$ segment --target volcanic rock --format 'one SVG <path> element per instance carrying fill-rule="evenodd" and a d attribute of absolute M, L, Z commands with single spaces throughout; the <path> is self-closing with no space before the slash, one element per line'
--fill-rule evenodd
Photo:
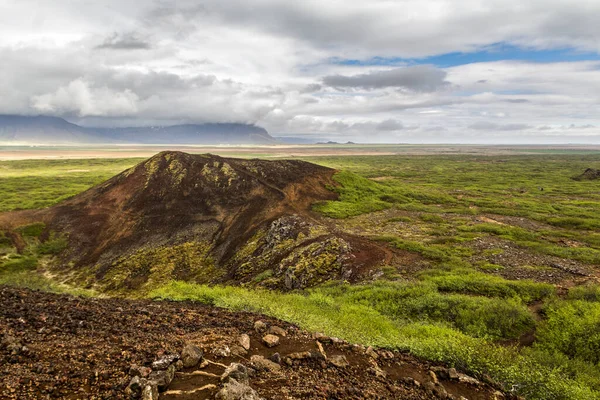
<path fill-rule="evenodd" d="M 181 355 L 181 359 L 184 368 L 190 368 L 195 366 L 203 359 L 203 354 L 202 350 L 198 347 L 188 342 L 183 349 Z"/>
<path fill-rule="evenodd" d="M 590 180 L 596 180 L 600 179 L 600 169 L 587 168 L 582 174 L 571 179 L 579 181 Z"/>

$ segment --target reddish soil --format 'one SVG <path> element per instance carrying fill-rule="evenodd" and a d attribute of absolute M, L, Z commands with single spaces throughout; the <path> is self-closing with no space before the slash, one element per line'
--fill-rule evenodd
<path fill-rule="evenodd" d="M 225 366 L 234 361 L 249 365 L 250 356 L 258 354 L 268 357 L 277 351 L 283 358 L 290 353 L 305 351 L 317 352 L 317 343 L 309 334 L 283 322 L 248 313 L 236 313 L 189 302 L 160 302 L 113 299 L 85 299 L 4 287 L 0 287 L 0 338 L 10 334 L 25 348 L 14 355 L 4 346 L 0 345 L 0 399 L 115 399 L 126 398 L 124 390 L 131 378 L 128 374 L 131 365 L 148 366 L 162 355 L 180 352 L 185 343 L 190 342 L 200 346 L 211 363 L 201 372 L 220 376 Z M 352 399 L 367 398 L 390 399 L 433 399 L 439 397 L 426 388 L 431 380 L 430 369 L 437 368 L 407 354 L 379 351 L 377 361 L 367 355 L 364 349 L 344 342 L 323 344 L 328 359 L 335 355 L 344 355 L 350 364 L 344 368 L 335 367 L 324 358 L 318 357 L 295 361 L 291 366 L 282 361 L 280 372 L 256 371 L 250 378 L 250 386 L 266 399 Z M 196 368 L 180 371 L 161 399 L 212 399 L 219 386 L 219 379 L 212 376 L 191 374 Z M 471 400 L 493 399 L 494 389 L 488 385 L 445 379 L 440 374 L 440 382 L 453 399 L 462 396 Z M 270 349 L 261 344 L 259 335 L 253 330 L 254 322 L 259 319 L 285 329 L 287 333 L 278 346 Z M 243 356 L 217 356 L 214 351 L 226 347 L 235 349 L 238 336 L 244 332 L 251 336 L 250 352 Z M 185 394 L 208 384 L 214 384 L 216 388 Z M 374 375 L 376 367 L 386 372 L 386 377 Z"/>

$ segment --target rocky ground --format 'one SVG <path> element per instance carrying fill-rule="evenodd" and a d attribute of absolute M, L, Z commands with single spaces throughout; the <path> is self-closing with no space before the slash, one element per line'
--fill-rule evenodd
<path fill-rule="evenodd" d="M 482 400 L 511 398 L 498 392 L 491 386 L 452 369 L 429 364 L 406 354 L 362 347 L 339 340 L 305 332 L 292 325 L 250 313 L 236 313 L 189 302 L 161 302 L 114 299 L 86 299 L 5 287 L 0 288 L 0 399 L 114 399 L 133 398 L 182 400 L 187 399 L 360 399 L 432 399 L 437 398 Z"/>

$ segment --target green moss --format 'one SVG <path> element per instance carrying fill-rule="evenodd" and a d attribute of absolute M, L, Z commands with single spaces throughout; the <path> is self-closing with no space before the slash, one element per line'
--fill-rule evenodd
<path fill-rule="evenodd" d="M 45 224 L 40 222 L 41 223 L 35 223 L 28 225 L 19 227 L 15 230 L 17 231 L 26 237 L 38 238 L 43 232 L 45 228 Z"/>
<path fill-rule="evenodd" d="M 223 272 L 216 267 L 213 260 L 209 255 L 209 244 L 202 242 L 189 242 L 184 244 L 167 247 L 161 247 L 150 249 L 143 249 L 128 257 L 124 257 L 113 264 L 107 274 L 103 277 L 101 282 L 108 291 L 134 289 L 143 292 L 173 279 L 184 279 L 200 283 L 208 283 L 222 276 Z"/>

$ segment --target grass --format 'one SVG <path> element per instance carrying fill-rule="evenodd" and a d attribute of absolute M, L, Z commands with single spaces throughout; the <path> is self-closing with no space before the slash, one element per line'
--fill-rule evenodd
<path fill-rule="evenodd" d="M 479 377 L 486 375 L 503 384 L 505 390 L 513 390 L 529 399 L 599 399 L 600 369 L 583 361 L 587 368 L 580 371 L 573 369 L 565 369 L 563 360 L 541 347 L 529 352 L 519 352 L 516 348 L 498 346 L 488 339 L 472 337 L 449 325 L 432 322 L 413 322 L 393 316 L 393 301 L 381 293 L 379 286 L 369 287 L 336 286 L 311 290 L 304 294 L 296 293 L 283 294 L 264 290 L 251 290 L 234 287 L 212 287 L 181 282 L 173 282 L 153 291 L 150 296 L 156 299 L 192 300 L 233 310 L 257 312 L 291 322 L 311 331 L 318 331 L 357 343 L 407 351 L 419 357 L 442 362 L 465 370 Z M 356 302 L 358 292 L 363 300 Z"/>
<path fill-rule="evenodd" d="M 83 191 L 109 178 L 138 163 L 141 159 L 89 159 L 85 160 L 35 160 L 13 161 L 0 161 L 0 212 L 23 209 L 34 209 L 48 207 Z"/>
<path fill-rule="evenodd" d="M 571 180 L 587 168 L 600 168 L 600 153 L 540 151 L 540 155 L 483 156 L 479 155 L 377 156 L 303 158 L 340 170 L 334 177 L 339 200 L 316 204 L 314 208 L 344 229 L 355 230 L 403 252 L 412 253 L 424 262 L 419 273 L 404 274 L 402 264 L 382 267 L 380 280 L 362 285 L 330 284 L 299 293 L 281 293 L 237 287 L 212 287 L 173 281 L 154 290 L 150 296 L 157 299 L 193 300 L 226 308 L 258 312 L 295 323 L 308 330 L 322 332 L 358 343 L 408 351 L 419 357 L 455 366 L 479 377 L 490 376 L 510 390 L 532 399 L 600 399 L 600 287 L 592 284 L 571 288 L 565 299 L 558 299 L 554 285 L 526 280 L 514 281 L 499 277 L 515 267 L 503 257 L 516 247 L 523 256 L 520 267 L 529 267 L 529 273 L 548 272 L 549 264 L 527 264 L 532 260 L 564 259 L 579 264 L 600 265 L 600 182 Z M 76 194 L 141 161 L 137 159 L 103 160 L 0 161 L 0 211 L 46 207 Z M 93 291 L 79 290 L 56 282 L 45 275 L 43 266 L 67 245 L 67 238 L 47 231 L 42 223 L 18 228 L 28 245 L 23 255 L 15 254 L 9 237 L 0 231 L 0 283 L 51 291 L 97 296 Z M 521 349 L 499 343 L 514 342 L 536 330 L 534 346 Z M 173 265 L 153 261 L 161 283 L 171 278 L 164 272 Z M 543 302 L 542 321 L 528 309 L 533 302 Z M 268 270 L 255 277 L 254 285 L 270 279 L 274 271 Z M 478 243 L 493 244 L 478 247 Z"/>

